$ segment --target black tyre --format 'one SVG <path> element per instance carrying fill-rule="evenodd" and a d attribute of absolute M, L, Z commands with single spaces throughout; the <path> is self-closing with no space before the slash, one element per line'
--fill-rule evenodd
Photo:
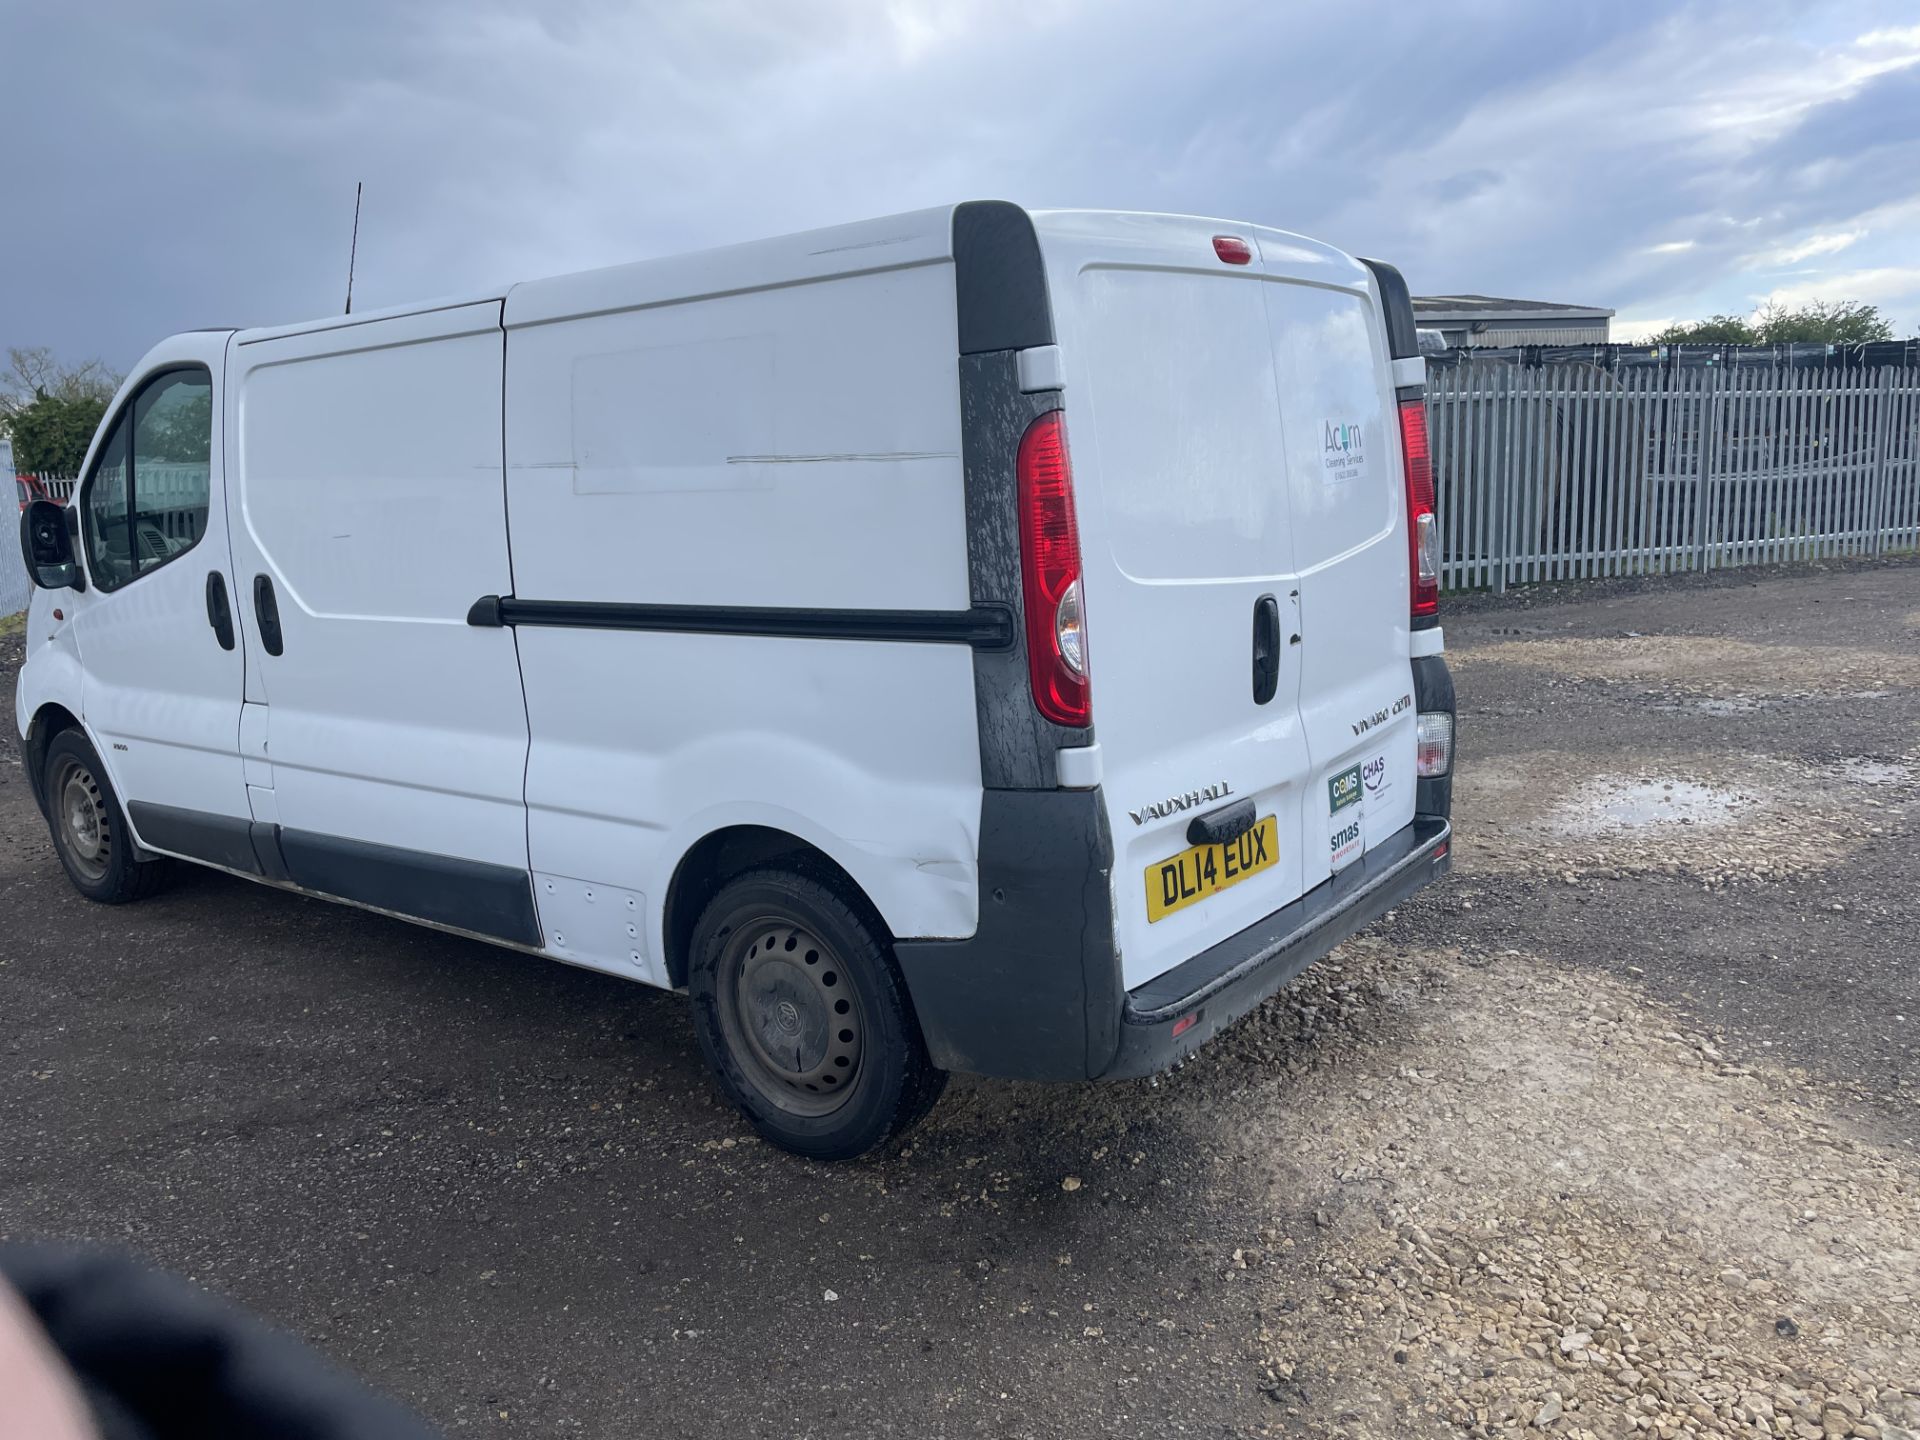
<path fill-rule="evenodd" d="M 941 1094 L 947 1075 L 932 1066 L 884 933 L 832 889 L 812 878 L 768 869 L 741 876 L 725 886 L 701 914 L 692 934 L 689 983 L 698 1043 L 724 1090 L 767 1140 L 797 1154 L 822 1161 L 854 1158 L 882 1144 L 921 1118 Z"/>
<path fill-rule="evenodd" d="M 138 900 L 154 892 L 168 878 L 171 863 L 163 858 L 141 860 L 136 854 L 124 812 L 94 748 L 80 730 L 70 729 L 58 733 L 48 745 L 41 776 L 54 846 L 72 884 L 85 897 L 102 903 L 117 904 Z"/>

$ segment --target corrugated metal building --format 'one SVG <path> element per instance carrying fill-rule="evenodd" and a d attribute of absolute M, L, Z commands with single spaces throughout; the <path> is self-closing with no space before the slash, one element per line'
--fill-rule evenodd
<path fill-rule="evenodd" d="M 1439 331 L 1446 348 L 1504 347 L 1530 345 L 1609 344 L 1609 322 L 1615 313 L 1612 309 L 1476 295 L 1413 297 L 1417 327 Z"/>

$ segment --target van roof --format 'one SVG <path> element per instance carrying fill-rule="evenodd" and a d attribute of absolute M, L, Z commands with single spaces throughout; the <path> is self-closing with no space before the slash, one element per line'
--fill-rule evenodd
<path fill-rule="evenodd" d="M 240 331 L 239 343 L 324 331 L 484 303 L 504 304 L 503 324 L 510 328 L 795 284 L 837 276 L 894 270 L 953 259 L 955 204 L 486 288 L 407 304 Z M 1119 233 L 1140 244 L 1164 240 L 1197 223 L 1225 224 L 1217 219 L 1108 210 L 1027 210 L 1033 221 L 1049 231 Z M 1334 247 L 1270 227 L 1243 224 L 1240 230 L 1287 242 L 1295 260 L 1354 262 Z"/>

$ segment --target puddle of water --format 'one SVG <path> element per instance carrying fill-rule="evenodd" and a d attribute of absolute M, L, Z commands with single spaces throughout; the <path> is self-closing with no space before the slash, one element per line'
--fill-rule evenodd
<path fill-rule="evenodd" d="M 1740 810 L 1755 803 L 1756 797 L 1748 793 L 1711 787 L 1685 779 L 1632 781 L 1601 779 L 1588 782 L 1555 810 L 1550 822 L 1557 831 L 1572 836 L 1587 836 L 1619 831 L 1674 825 L 1709 827 L 1731 822 Z"/>
<path fill-rule="evenodd" d="M 1851 783 L 1867 786 L 1905 785 L 1913 779 L 1912 771 L 1905 765 L 1855 757 L 1841 761 L 1837 767 L 1840 778 Z"/>
<path fill-rule="evenodd" d="M 1723 718 L 1752 713 L 1768 708 L 1772 701 L 1751 697 L 1713 697 L 1679 703 L 1662 704 L 1656 707 L 1667 711 L 1700 714 L 1716 718 Z"/>

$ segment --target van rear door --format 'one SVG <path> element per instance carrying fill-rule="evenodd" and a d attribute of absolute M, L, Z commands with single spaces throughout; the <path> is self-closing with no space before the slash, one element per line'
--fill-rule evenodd
<path fill-rule="evenodd" d="M 1126 986 L 1133 988 L 1296 899 L 1364 850 L 1370 831 L 1335 842 L 1365 807 L 1330 789 L 1347 771 L 1400 717 L 1353 729 L 1408 689 L 1405 540 L 1394 550 L 1398 464 L 1390 372 L 1370 273 L 1350 256 L 1282 233 L 1179 217 L 1051 212 L 1035 215 L 1063 354 L 1066 422 L 1081 528 L 1093 717 L 1115 850 L 1115 924 Z M 1193 850 L 1192 820 L 1250 798 L 1259 826 L 1224 854 Z M 1411 705 L 1404 757 L 1393 756 L 1411 818 Z M 1276 653 L 1262 699 L 1256 673 L 1271 644 Z M 1215 246 L 1215 236 L 1240 237 L 1247 247 Z"/>
<path fill-rule="evenodd" d="M 1336 288 L 1277 277 L 1264 290 L 1287 453 L 1292 545 L 1301 595 L 1302 633 L 1299 709 L 1314 774 L 1301 816 L 1310 887 L 1411 823 L 1414 815 L 1416 710 L 1412 690 L 1405 468 L 1390 359 L 1376 285 L 1361 266 L 1356 288 Z M 1270 270 L 1286 267 L 1292 237 L 1262 230 L 1258 244 Z"/>

